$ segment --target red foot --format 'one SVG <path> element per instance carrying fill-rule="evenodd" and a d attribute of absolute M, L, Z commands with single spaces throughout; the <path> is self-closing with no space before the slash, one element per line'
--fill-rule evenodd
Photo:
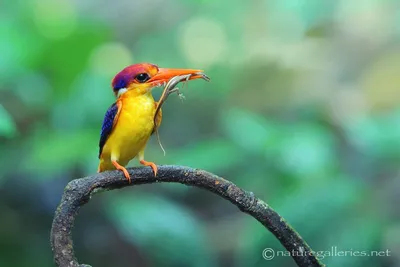
<path fill-rule="evenodd" d="M 129 183 L 131 183 L 131 179 L 129 174 L 125 167 L 121 166 L 117 161 L 112 161 L 112 163 L 115 167 L 117 170 L 121 170 L 124 174 L 125 178 L 127 179 Z"/>
<path fill-rule="evenodd" d="M 151 167 L 153 171 L 155 176 L 157 176 L 158 169 L 155 163 L 151 162 L 148 162 L 144 160 L 140 160 L 140 164 L 144 165 L 145 166 L 149 166 Z"/>

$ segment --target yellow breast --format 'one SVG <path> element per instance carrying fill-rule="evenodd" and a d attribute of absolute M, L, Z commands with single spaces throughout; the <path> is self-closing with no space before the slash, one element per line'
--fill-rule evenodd
<path fill-rule="evenodd" d="M 145 146 L 154 128 L 155 102 L 150 92 L 143 95 L 134 95 L 127 92 L 119 98 L 122 103 L 122 105 L 117 122 L 104 146 L 101 158 L 103 165 L 109 165 L 110 168 L 104 168 L 107 169 L 113 169 L 110 159 L 117 160 L 121 165 L 125 165 L 139 153 Z"/>

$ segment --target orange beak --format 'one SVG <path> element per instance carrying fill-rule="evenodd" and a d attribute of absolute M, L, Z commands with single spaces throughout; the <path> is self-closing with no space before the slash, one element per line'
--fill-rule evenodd
<path fill-rule="evenodd" d="M 190 69 L 177 69 L 163 68 L 159 68 L 159 72 L 155 75 L 149 80 L 148 79 L 147 83 L 151 83 L 152 86 L 156 86 L 161 85 L 168 82 L 170 79 L 176 76 L 187 75 L 191 75 L 189 79 L 187 80 L 192 80 L 196 79 L 203 78 L 203 72 L 202 70 Z"/>

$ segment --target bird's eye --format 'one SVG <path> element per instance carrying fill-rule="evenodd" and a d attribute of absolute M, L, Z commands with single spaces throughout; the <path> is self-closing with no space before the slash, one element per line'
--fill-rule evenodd
<path fill-rule="evenodd" d="M 149 80 L 150 78 L 150 76 L 146 73 L 142 73 L 138 74 L 135 78 L 135 80 L 139 82 L 139 83 L 143 83 Z"/>

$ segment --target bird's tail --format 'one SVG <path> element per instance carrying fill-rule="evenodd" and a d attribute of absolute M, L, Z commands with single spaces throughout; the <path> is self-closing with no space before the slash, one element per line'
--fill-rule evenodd
<path fill-rule="evenodd" d="M 97 171 L 98 173 L 108 170 L 115 170 L 115 166 L 110 162 L 112 161 L 105 161 L 102 159 L 100 159 L 100 160 Z"/>

